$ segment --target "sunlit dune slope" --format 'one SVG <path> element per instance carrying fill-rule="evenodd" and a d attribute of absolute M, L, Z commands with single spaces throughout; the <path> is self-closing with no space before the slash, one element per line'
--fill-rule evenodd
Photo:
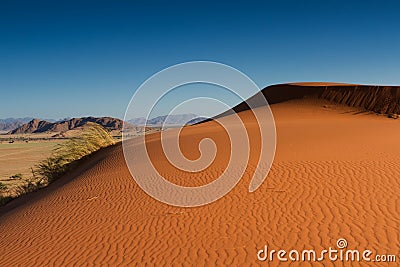
<path fill-rule="evenodd" d="M 265 182 L 253 193 L 247 192 L 257 155 L 252 152 L 246 172 L 236 187 L 222 199 L 205 206 L 194 208 L 178 208 L 161 203 L 144 193 L 132 178 L 125 164 L 121 144 L 101 150 L 84 161 L 78 168 L 47 188 L 15 201 L 0 209 L 1 254 L 0 266 L 21 266 L 124 265 L 147 264 L 160 266 L 193 265 L 244 266 L 257 265 L 257 251 L 267 245 L 272 249 L 321 249 L 334 247 L 338 238 L 346 238 L 350 248 L 369 249 L 375 252 L 398 254 L 400 243 L 398 228 L 400 217 L 398 210 L 400 203 L 399 179 L 400 175 L 400 124 L 395 120 L 314 98 L 308 98 L 279 103 L 271 106 L 275 119 L 277 131 L 277 148 L 275 160 Z M 230 153 L 226 132 L 213 121 L 185 128 L 182 133 L 180 143 L 186 156 L 193 159 L 199 156 L 198 142 L 205 137 L 215 140 L 218 150 L 217 158 L 209 168 L 197 174 L 178 172 L 162 156 L 159 134 L 150 135 L 147 144 L 156 166 L 170 181 L 182 185 L 193 186 L 210 182 L 223 171 Z M 259 140 L 258 129 L 251 110 L 240 112 L 250 137 L 251 149 L 256 150 Z M 289 266 L 334 266 L 330 261 L 306 264 L 293 263 Z M 274 261 L 264 266 L 287 266 L 290 264 Z M 344 266 L 362 266 L 354 262 Z M 338 261 L 335 266 L 342 266 Z"/>

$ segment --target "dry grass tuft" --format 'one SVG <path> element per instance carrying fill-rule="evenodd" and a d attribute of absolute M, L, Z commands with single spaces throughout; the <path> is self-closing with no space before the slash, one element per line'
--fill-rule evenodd
<path fill-rule="evenodd" d="M 28 179 L 25 179 L 25 183 L 17 187 L 15 191 L 17 197 L 37 190 L 53 182 L 64 174 L 70 169 L 72 164 L 78 160 L 100 149 L 114 144 L 115 142 L 110 133 L 100 125 L 95 123 L 88 123 L 84 131 L 78 136 L 70 139 L 65 142 L 58 145 L 53 151 L 52 155 L 35 166 L 32 170 L 32 177 Z M 5 201 L 9 201 L 9 195 L 5 200 L 4 192 L 0 192 L 1 193 L 0 205 L 5 204 Z M 18 178 L 22 178 L 22 176 L 18 176 Z M 5 189 L 0 191 L 5 191 Z"/>
<path fill-rule="evenodd" d="M 47 183 L 51 183 L 52 182 L 67 171 L 70 164 L 75 161 L 80 159 L 104 147 L 106 147 L 115 143 L 113 138 L 108 131 L 98 124 L 94 123 L 89 123 L 87 128 L 80 136 L 72 138 L 56 147 L 52 155 L 38 164 L 34 173 Z"/>

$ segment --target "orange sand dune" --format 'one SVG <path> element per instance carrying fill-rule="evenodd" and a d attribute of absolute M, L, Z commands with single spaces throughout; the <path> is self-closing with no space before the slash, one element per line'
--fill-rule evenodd
<path fill-rule="evenodd" d="M 292 85 L 307 86 L 355 86 L 355 84 L 342 83 L 332 82 L 298 82 L 294 83 L 288 83 Z"/>
<path fill-rule="evenodd" d="M 276 121 L 277 133 L 277 146 L 276 157 L 267 179 L 255 193 L 248 193 L 252 161 L 257 160 L 257 156 L 251 156 L 250 166 L 237 186 L 225 197 L 208 205 L 195 208 L 178 208 L 158 202 L 142 191 L 131 177 L 125 164 L 121 144 L 102 150 L 83 162 L 80 167 L 48 188 L 17 200 L 0 209 L 1 254 L 0 266 L 23 266 L 122 265 L 146 264 L 161 266 L 195 265 L 242 266 L 258 265 L 257 251 L 267 245 L 274 249 L 320 249 L 334 247 L 338 238 L 345 238 L 350 248 L 369 249 L 375 252 L 400 255 L 399 215 L 400 197 L 400 124 L 396 120 L 313 99 L 289 101 L 271 106 Z M 187 128 L 182 132 L 181 143 L 188 157 L 197 158 L 196 141 L 204 137 L 212 138 L 223 146 L 226 141 L 225 133 L 213 121 Z M 173 168 L 165 167 L 165 158 L 159 158 L 158 166 L 171 181 L 185 185 L 195 185 L 211 181 L 225 165 L 224 155 L 230 149 L 218 150 L 218 158 L 211 167 L 196 176 L 176 172 Z M 257 129 L 250 111 L 245 111 L 240 114 L 252 136 L 252 145 L 257 145 Z M 344 266 L 339 262 L 325 261 L 321 263 L 291 263 L 291 266 Z M 150 137 L 148 145 L 154 155 L 161 154 L 157 134 Z M 290 262 L 285 264 L 274 261 L 263 266 L 288 266 Z M 367 266 L 348 262 L 345 266 Z"/>
<path fill-rule="evenodd" d="M 343 104 L 382 114 L 400 114 L 400 86 L 361 85 L 351 84 L 313 82 L 315 83 L 295 83 L 271 85 L 263 89 L 260 93 L 267 99 L 269 104 L 275 104 L 296 99 L 301 99 L 305 97 L 316 97 L 337 103 Z M 248 110 L 249 106 L 245 101 L 232 108 L 237 112 Z M 254 103 L 250 106 L 256 107 L 264 104 L 257 105 L 257 100 L 259 96 L 255 95 L 247 100 Z M 226 116 L 225 112 L 217 117 Z"/>

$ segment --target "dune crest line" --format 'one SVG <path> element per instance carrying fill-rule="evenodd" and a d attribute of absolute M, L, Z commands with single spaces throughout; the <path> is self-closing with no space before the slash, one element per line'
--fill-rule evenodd
<path fill-rule="evenodd" d="M 125 116 L 124 121 L 136 116 L 137 106 L 144 106 L 148 119 L 155 105 L 169 92 L 179 86 L 194 83 L 206 83 L 220 86 L 235 94 L 251 108 L 262 107 L 252 114 L 258 126 L 260 136 L 259 155 L 258 163 L 252 175 L 252 179 L 249 186 L 249 192 L 255 191 L 265 179 L 273 162 L 275 150 L 276 136 L 274 119 L 266 98 L 261 94 L 257 94 L 260 90 L 252 80 L 241 72 L 229 66 L 213 62 L 200 61 L 184 63 L 172 66 L 154 75 L 146 81 L 137 89 L 128 106 Z M 226 106 L 224 110 L 229 109 L 224 113 L 231 116 L 228 122 L 221 117 L 213 117 L 214 121 L 223 127 L 228 136 L 231 150 L 228 163 L 222 173 L 210 183 L 205 185 L 190 187 L 174 184 L 167 180 L 156 168 L 146 142 L 146 135 L 135 140 L 135 147 L 127 137 L 123 135 L 123 144 L 125 160 L 134 179 L 145 192 L 160 201 L 174 206 L 191 207 L 206 205 L 226 195 L 241 179 L 248 165 L 251 149 L 248 135 L 246 128 L 239 115 L 233 110 Z M 168 130 L 161 133 L 162 150 L 168 160 L 178 171 L 192 173 L 212 168 L 212 164 L 218 156 L 218 146 L 212 138 L 205 138 L 199 141 L 198 149 L 200 153 L 199 158 L 190 160 L 182 153 L 179 142 L 181 130 Z M 216 99 L 203 97 L 204 106 L 210 101 Z"/>

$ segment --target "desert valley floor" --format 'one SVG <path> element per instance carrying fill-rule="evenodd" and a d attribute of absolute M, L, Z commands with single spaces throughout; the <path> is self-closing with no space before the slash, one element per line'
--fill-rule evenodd
<path fill-rule="evenodd" d="M 273 249 L 313 249 L 318 250 L 334 246 L 339 238 L 345 238 L 351 248 L 368 249 L 381 254 L 387 253 L 399 255 L 400 241 L 399 225 L 400 189 L 400 123 L 393 119 L 314 99 L 302 99 L 271 105 L 277 129 L 277 147 L 275 159 L 267 178 L 260 188 L 253 193 L 248 192 L 250 177 L 247 171 L 236 187 L 222 199 L 205 206 L 194 208 L 178 208 L 156 201 L 141 190 L 132 178 L 125 164 L 121 144 L 103 149 L 82 162 L 80 166 L 47 188 L 13 201 L 0 209 L 0 266 L 97 265 L 125 266 L 140 263 L 161 266 L 195 265 L 244 266 L 263 264 L 269 266 L 343 266 L 341 262 L 299 263 L 258 262 L 256 252 L 267 244 Z M 187 151 L 189 157 L 196 157 L 193 139 L 207 137 L 223 140 L 224 132 L 211 122 L 187 127 L 182 133 L 183 146 L 192 147 L 194 152 Z M 181 175 L 171 175 L 172 182 L 189 185 L 208 182 L 214 175 L 206 171 L 199 176 Z M 240 114 L 244 121 L 251 120 L 251 111 L 245 111 Z M 248 122 L 247 131 L 253 131 L 254 124 Z M 152 148 L 155 154 L 161 148 L 155 144 Z M 358 266 L 357 263 L 347 263 L 346 266 Z M 397 266 L 383 263 L 376 266 Z M 212 164 L 224 164 L 224 159 Z M 213 166 L 217 173 L 221 168 Z"/>

